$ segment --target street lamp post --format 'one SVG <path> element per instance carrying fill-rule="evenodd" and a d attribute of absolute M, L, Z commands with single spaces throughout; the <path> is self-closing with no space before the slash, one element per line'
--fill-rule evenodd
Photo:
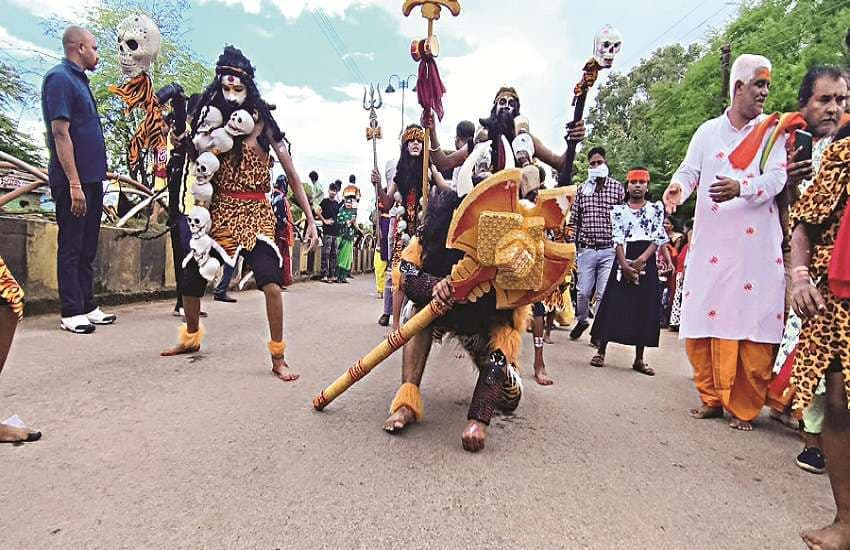
<path fill-rule="evenodd" d="M 405 124 L 405 93 L 407 88 L 410 87 L 412 91 L 416 91 L 415 82 L 417 78 L 415 74 L 410 74 L 406 79 L 402 79 L 396 74 L 392 74 L 388 80 L 388 85 L 385 92 L 389 94 L 395 93 L 396 89 L 392 86 L 392 78 L 396 79 L 398 88 L 400 88 L 402 92 L 402 105 L 401 109 L 402 113 L 402 117 L 400 135 L 404 132 Z"/>

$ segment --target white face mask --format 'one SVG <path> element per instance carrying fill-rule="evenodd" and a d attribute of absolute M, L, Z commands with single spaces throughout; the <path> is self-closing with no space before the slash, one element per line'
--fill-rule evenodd
<path fill-rule="evenodd" d="M 609 170 L 606 164 L 602 164 L 594 168 L 589 168 L 588 172 L 588 176 L 590 179 L 605 178 L 609 176 Z"/>

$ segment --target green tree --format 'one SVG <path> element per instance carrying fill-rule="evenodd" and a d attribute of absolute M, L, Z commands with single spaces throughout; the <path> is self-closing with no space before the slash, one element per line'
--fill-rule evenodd
<path fill-rule="evenodd" d="M 845 0 L 751 0 L 743 3 L 736 18 L 726 26 L 711 33 L 704 48 L 692 46 L 686 50 L 677 45 L 659 49 L 626 76 L 614 74 L 600 90 L 596 106 L 591 111 L 588 121 L 592 126 L 588 143 L 605 145 L 613 162 L 612 171 L 617 176 L 622 176 L 623 164 L 640 163 L 647 165 L 653 173 L 653 194 L 657 199 L 684 156 L 690 139 L 699 125 L 720 113 L 730 100 L 722 95 L 723 73 L 720 60 L 722 45 L 731 44 L 733 59 L 743 53 L 761 54 L 769 58 L 773 66 L 773 78 L 766 111 L 796 111 L 799 85 L 806 71 L 816 65 L 847 65 L 848 55 L 843 41 L 850 25 L 850 4 Z"/>
<path fill-rule="evenodd" d="M 134 110 L 128 118 L 123 102 L 109 91 L 109 85 L 122 83 L 124 79 L 118 64 L 118 39 L 116 28 L 121 21 L 133 13 L 145 13 L 156 23 L 162 35 L 161 51 L 151 70 L 151 75 L 155 90 L 174 82 L 180 84 L 188 95 L 202 91 L 213 78 L 213 71 L 190 47 L 185 38 L 187 17 L 190 9 L 189 0 L 106 0 L 87 10 L 82 26 L 94 34 L 99 46 L 100 62 L 97 70 L 90 78 L 92 92 L 96 99 L 104 130 L 110 166 L 123 166 L 128 172 L 127 153 L 129 141 L 143 116 L 140 110 Z M 48 27 L 49 32 L 59 35 L 67 23 L 63 21 L 52 21 Z M 132 175 L 145 179 L 145 173 Z"/>
<path fill-rule="evenodd" d="M 37 97 L 32 87 L 21 76 L 15 67 L 0 60 L 0 151 L 5 152 L 33 165 L 40 166 L 44 164 L 42 150 L 34 141 L 32 137 L 19 131 L 14 115 L 11 111 L 14 106 L 26 105 L 35 101 Z"/>

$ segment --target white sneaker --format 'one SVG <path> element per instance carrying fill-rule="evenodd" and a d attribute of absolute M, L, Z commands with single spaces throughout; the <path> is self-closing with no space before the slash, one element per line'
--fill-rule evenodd
<path fill-rule="evenodd" d="M 89 322 L 95 325 L 106 325 L 113 324 L 117 320 L 117 316 L 113 314 L 106 314 L 98 307 L 93 310 L 85 315 L 85 316 Z"/>
<path fill-rule="evenodd" d="M 60 325 L 61 329 L 77 334 L 89 334 L 95 332 L 95 327 L 85 315 L 78 315 L 76 316 L 61 318 Z"/>

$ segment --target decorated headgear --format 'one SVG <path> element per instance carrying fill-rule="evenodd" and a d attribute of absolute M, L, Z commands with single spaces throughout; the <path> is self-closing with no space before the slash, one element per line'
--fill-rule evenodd
<path fill-rule="evenodd" d="M 644 169 L 631 169 L 627 174 L 627 182 L 632 181 L 643 181 L 650 182 L 650 174 L 648 170 Z"/>
<path fill-rule="evenodd" d="M 216 75 L 230 75 L 253 80 L 255 75 L 255 69 L 251 64 L 250 60 L 238 49 L 231 45 L 227 45 L 218 59 L 216 65 Z"/>
<path fill-rule="evenodd" d="M 424 143 L 425 138 L 425 134 L 424 129 L 418 126 L 414 125 L 405 130 L 402 136 L 402 143 L 406 144 L 410 141 L 414 140 L 419 141 Z"/>
<path fill-rule="evenodd" d="M 351 198 L 359 200 L 360 196 L 360 192 L 359 188 L 355 185 L 349 185 L 344 188 L 342 194 L 345 199 Z"/>

